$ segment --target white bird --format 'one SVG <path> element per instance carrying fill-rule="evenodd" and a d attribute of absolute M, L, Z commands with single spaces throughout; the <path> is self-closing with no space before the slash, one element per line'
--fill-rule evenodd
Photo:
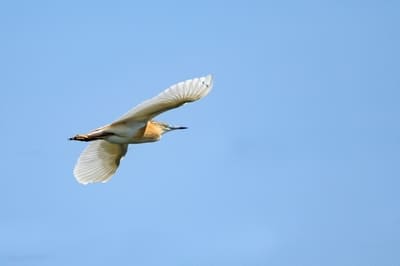
<path fill-rule="evenodd" d="M 203 77 L 187 80 L 173 85 L 158 95 L 139 104 L 117 120 L 109 124 L 91 131 L 86 134 L 78 134 L 70 138 L 71 140 L 91 142 L 82 153 L 79 158 L 73 171 L 76 178 L 79 183 L 84 184 L 109 181 L 118 168 L 120 161 L 125 155 L 129 144 L 135 144 L 158 141 L 164 133 L 172 130 L 183 129 L 187 127 L 174 127 L 164 123 L 151 120 L 161 113 L 180 106 L 186 103 L 195 101 L 200 99 L 208 94 L 212 88 L 213 84 L 213 79 L 211 75 Z"/>

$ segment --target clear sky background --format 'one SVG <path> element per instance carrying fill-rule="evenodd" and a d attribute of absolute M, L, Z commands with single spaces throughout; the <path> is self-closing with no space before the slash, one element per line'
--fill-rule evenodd
<path fill-rule="evenodd" d="M 400 4 L 396 1 L 205 1 L 199 2 L 129 1 L 3 1 L 0 5 L 0 109 L 1 113 L 0 244 L 0 265 L 243 265 L 316 265 L 400 265 L 400 51 Z M 70 142 L 67 138 L 110 122 L 137 104 L 177 82 L 211 73 L 215 76 L 214 91 L 200 101 L 162 115 L 157 119 L 176 125 L 189 126 L 188 130 L 169 133 L 158 143 L 131 146 L 118 172 L 109 183 L 83 186 L 75 181 L 72 169 L 86 143 Z"/>

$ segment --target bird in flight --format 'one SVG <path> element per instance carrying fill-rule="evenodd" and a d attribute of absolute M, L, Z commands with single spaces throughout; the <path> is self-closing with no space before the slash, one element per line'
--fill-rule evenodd
<path fill-rule="evenodd" d="M 114 122 L 93 130 L 85 134 L 78 134 L 68 139 L 70 140 L 90 142 L 81 154 L 74 168 L 74 175 L 79 183 L 85 184 L 109 181 L 118 168 L 121 159 L 125 156 L 129 144 L 137 144 L 158 141 L 164 133 L 174 130 L 183 129 L 187 127 L 175 127 L 161 122 L 153 121 L 154 117 L 164 112 L 194 101 L 201 99 L 209 93 L 213 85 L 213 77 L 209 75 L 204 77 L 187 80 L 171 86 L 156 96 L 139 104 Z"/>

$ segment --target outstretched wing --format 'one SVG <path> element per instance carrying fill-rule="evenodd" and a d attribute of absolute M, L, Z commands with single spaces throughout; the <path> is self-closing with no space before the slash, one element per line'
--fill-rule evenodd
<path fill-rule="evenodd" d="M 102 140 L 98 140 L 89 143 L 89 144 L 81 154 L 74 169 L 74 174 L 76 178 L 79 183 L 84 184 L 100 182 L 105 182 L 109 181 L 111 177 L 115 172 L 119 165 L 121 158 L 126 154 L 128 145 L 126 144 L 115 144 Z"/>
<path fill-rule="evenodd" d="M 213 82 L 213 77 L 210 75 L 204 77 L 187 80 L 173 85 L 158 95 L 150 99 L 145 101 L 138 105 L 114 122 L 111 125 L 122 123 L 131 124 L 129 123 L 135 122 L 146 121 L 151 119 L 161 113 L 171 109 L 176 108 L 186 103 L 195 101 L 200 99 L 208 94 L 212 88 Z"/>

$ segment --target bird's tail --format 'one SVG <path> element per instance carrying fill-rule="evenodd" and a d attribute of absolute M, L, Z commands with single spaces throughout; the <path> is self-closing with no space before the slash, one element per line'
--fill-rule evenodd
<path fill-rule="evenodd" d="M 94 138 L 89 136 L 90 135 L 82 134 L 78 134 L 74 136 L 69 138 L 69 140 L 82 141 L 87 141 L 85 142 L 89 141 L 94 140 Z"/>
<path fill-rule="evenodd" d="M 70 138 L 69 139 L 69 140 L 82 141 L 87 142 L 95 140 L 103 139 L 107 136 L 112 135 L 112 133 L 106 131 L 105 132 L 104 127 L 92 131 L 86 134 L 78 134 Z"/>

